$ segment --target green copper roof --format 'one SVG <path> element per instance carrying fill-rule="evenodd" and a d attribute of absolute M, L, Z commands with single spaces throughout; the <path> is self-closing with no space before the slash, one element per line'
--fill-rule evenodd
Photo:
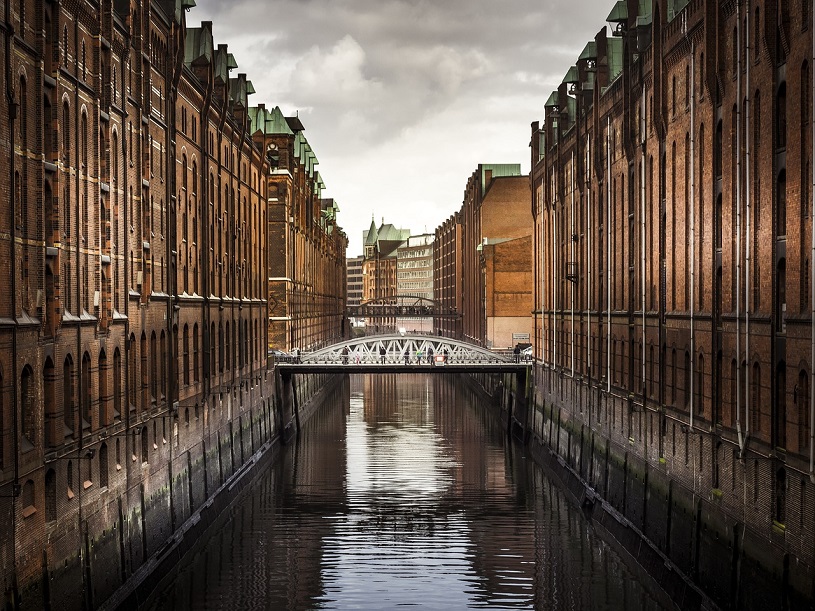
<path fill-rule="evenodd" d="M 194 63 L 208 63 L 212 61 L 214 51 L 211 27 L 211 23 L 198 28 L 187 28 L 185 40 L 185 50 L 184 61 L 188 66 Z"/>
<path fill-rule="evenodd" d="M 578 59 L 581 60 L 597 60 L 596 42 L 593 40 L 587 43 L 583 50 Z"/>
<path fill-rule="evenodd" d="M 579 74 L 578 70 L 576 66 L 571 66 L 565 76 L 562 82 L 567 83 L 575 83 L 579 82 Z"/>
<path fill-rule="evenodd" d="M 503 177 L 521 176 L 521 169 L 520 164 L 481 164 L 480 169 L 481 173 L 480 176 L 482 195 L 482 197 L 486 190 L 486 172 L 491 170 L 492 178 Z"/>
<path fill-rule="evenodd" d="M 609 69 L 609 83 L 613 82 L 619 75 L 622 71 L 623 65 L 623 53 L 624 47 L 622 38 L 609 38 L 607 41 L 608 65 Z"/>
<path fill-rule="evenodd" d="M 378 235 L 377 228 L 372 214 L 372 219 L 370 227 L 366 233 L 365 231 L 365 245 L 375 245 L 378 239 Z"/>
<path fill-rule="evenodd" d="M 231 70 L 233 69 L 237 69 L 238 65 L 234 56 L 232 53 L 229 53 L 227 57 L 227 68 Z"/>
<path fill-rule="evenodd" d="M 606 22 L 613 23 L 626 22 L 628 18 L 628 14 L 627 3 L 623 0 L 618 0 L 607 18 Z"/>
<path fill-rule="evenodd" d="M 547 108 L 551 107 L 555 107 L 559 105 L 558 98 L 558 91 L 553 91 L 547 100 L 544 106 Z"/>

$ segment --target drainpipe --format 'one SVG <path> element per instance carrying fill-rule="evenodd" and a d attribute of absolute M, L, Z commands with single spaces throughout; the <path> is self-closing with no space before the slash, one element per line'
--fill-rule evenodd
<path fill-rule="evenodd" d="M 641 210 L 641 294 L 642 320 L 642 335 L 641 378 L 643 401 L 643 407 L 645 407 L 646 387 L 646 222 L 645 218 L 646 212 L 646 96 L 645 86 L 643 83 L 642 92 L 640 128 L 641 152 L 641 178 L 640 182 Z"/>
<path fill-rule="evenodd" d="M 811 482 L 815 485 L 815 428 L 813 424 L 815 420 L 815 328 L 811 335 L 811 353 L 810 368 L 811 372 L 810 395 L 810 450 L 809 473 Z M 811 319 L 810 323 L 811 329 L 815 318 L 815 220 L 811 218 L 812 231 L 811 242 L 811 251 L 810 266 L 811 270 L 810 287 Z M 812 186 L 809 194 L 813 199 L 813 206 L 809 214 L 815 214 L 815 163 L 812 163 Z M 812 11 L 812 29 L 813 35 L 812 58 L 811 66 L 815 66 L 815 11 Z M 815 151 L 815 104 L 813 104 L 811 121 L 812 131 L 812 150 Z M 812 95 L 815 95 L 815 78 L 813 78 L 813 86 Z"/>
<path fill-rule="evenodd" d="M 574 154 L 573 150 L 571 154 L 570 177 L 571 199 L 570 220 L 571 234 L 570 245 L 571 261 L 575 262 L 574 217 L 574 192 L 575 188 L 574 173 L 575 166 L 574 163 Z M 574 335 L 574 323 L 575 281 L 570 282 L 571 312 L 571 374 L 573 379 L 575 374 Z"/>
<path fill-rule="evenodd" d="M 746 212 L 745 219 L 746 227 L 745 250 L 745 378 L 744 386 L 745 404 L 745 414 L 744 425 L 745 437 L 744 442 L 746 446 L 750 431 L 750 418 L 749 414 L 750 404 L 750 296 L 751 286 L 750 271 L 751 251 L 750 246 L 751 238 L 750 215 L 751 211 L 750 166 L 750 78 L 750 1 L 747 0 L 746 7 L 745 44 L 746 67 L 745 122 L 744 131 L 746 155 L 745 160 L 745 196 Z"/>
<path fill-rule="evenodd" d="M 692 432 L 694 425 L 694 374 L 696 365 L 695 354 L 694 316 L 695 294 L 695 174 L 693 161 L 695 157 L 695 77 L 695 44 L 691 41 L 691 81 L 690 138 L 690 192 L 689 199 L 691 203 L 690 210 L 690 289 L 689 293 L 690 299 L 690 340 L 691 344 L 690 355 L 691 371 L 689 377 L 690 381 L 689 420 L 689 427 Z"/>
<path fill-rule="evenodd" d="M 551 211 L 552 253 L 552 276 L 553 280 L 552 285 L 552 345 L 553 355 L 552 366 L 553 370 L 557 368 L 557 282 L 557 214 L 555 198 L 556 191 L 555 186 L 555 171 L 553 165 L 552 170 L 552 178 L 550 183 L 551 195 Z"/>
<path fill-rule="evenodd" d="M 737 3 L 737 38 L 736 42 L 737 62 L 737 78 L 736 133 L 737 137 L 736 150 L 736 209 L 736 289 L 735 294 L 736 336 L 736 423 L 740 451 L 743 457 L 746 441 L 741 422 L 741 367 L 739 362 L 741 358 L 741 314 L 740 310 L 741 252 L 741 139 L 740 119 L 741 115 L 740 103 L 742 87 L 741 78 L 741 4 L 740 0 Z"/>
<path fill-rule="evenodd" d="M 16 546 L 17 522 L 16 499 L 20 493 L 19 474 L 19 457 L 18 386 L 17 327 L 16 323 L 17 313 L 16 265 L 12 262 L 11 271 L 11 291 L 13 299 L 12 315 L 15 320 L 12 336 L 12 374 L 13 404 L 14 408 L 12 413 L 13 429 L 14 470 L 11 499 L 12 508 L 12 541 L 13 545 L 12 558 L 12 598 L 15 607 L 19 605 L 17 582 L 17 555 Z M 10 188 L 12 206 L 11 215 L 11 235 L 12 261 L 16 262 L 18 258 L 16 250 L 16 208 L 15 159 L 15 124 L 19 106 L 15 99 L 13 87 L 11 59 L 13 56 L 11 50 L 11 40 L 14 35 L 14 29 L 12 24 L 10 2 L 5 2 L 5 53 L 6 91 L 10 137 L 9 160 Z"/>
<path fill-rule="evenodd" d="M 591 142 L 589 136 L 586 137 L 585 164 L 585 174 L 587 222 L 586 226 L 587 244 L 587 301 L 586 305 L 587 313 L 587 323 L 586 336 L 588 368 L 588 377 L 589 397 L 591 397 L 591 385 L 593 356 L 592 353 L 591 316 L 593 301 L 592 276 L 592 259 L 593 255 L 592 242 L 592 223 L 591 219 L 592 201 L 590 174 L 590 148 Z M 588 415 L 591 417 L 591 408 Z"/>
<path fill-rule="evenodd" d="M 607 243 L 607 257 L 606 261 L 607 275 L 607 379 L 607 392 L 610 393 L 611 381 L 611 308 L 611 251 L 610 242 L 611 212 L 611 178 L 610 115 L 607 120 L 607 171 L 605 179 L 606 183 L 607 209 L 606 225 Z"/>

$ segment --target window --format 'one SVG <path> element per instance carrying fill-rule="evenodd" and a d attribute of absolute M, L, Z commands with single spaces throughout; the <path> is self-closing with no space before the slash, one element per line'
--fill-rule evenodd
<path fill-rule="evenodd" d="M 81 402 L 81 423 L 83 430 L 91 428 L 91 361 L 89 353 L 85 352 L 83 356 L 81 367 L 81 384 L 80 388 Z"/>
<path fill-rule="evenodd" d="M 776 230 L 778 237 L 783 237 L 787 235 L 787 220 L 786 216 L 787 202 L 787 194 L 786 173 L 783 169 L 779 175 L 777 181 L 776 196 L 777 214 L 776 219 L 777 223 Z"/>
<path fill-rule="evenodd" d="M 786 473 L 784 468 L 780 468 L 776 473 L 775 480 L 775 487 L 774 494 L 775 498 L 774 507 L 774 520 L 778 523 L 783 525 L 786 521 Z"/>
<path fill-rule="evenodd" d="M 183 378 L 185 386 L 190 384 L 190 356 L 189 351 L 190 347 L 189 342 L 189 330 L 188 325 L 185 324 L 183 328 Z"/>
<path fill-rule="evenodd" d="M 776 376 L 775 427 L 775 446 L 782 449 L 786 449 L 787 445 L 786 432 L 787 426 L 786 403 L 786 366 L 783 361 L 778 364 Z"/>
<path fill-rule="evenodd" d="M 57 508 L 56 485 L 56 475 L 54 469 L 50 469 L 46 472 L 45 479 L 45 518 L 47 522 L 54 522 L 57 518 Z"/>
<path fill-rule="evenodd" d="M 63 376 L 63 407 L 64 437 L 72 437 L 75 433 L 75 412 L 74 371 L 74 366 L 72 358 L 69 354 L 64 361 Z"/>
<path fill-rule="evenodd" d="M 798 428 L 799 438 L 798 449 L 801 454 L 809 448 L 810 438 L 810 409 L 809 386 L 809 378 L 805 370 L 799 371 L 798 383 L 795 389 L 795 398 L 798 408 Z"/>
<path fill-rule="evenodd" d="M 109 482 L 108 448 L 106 443 L 102 443 L 99 450 L 99 483 L 100 487 L 104 488 L 108 486 Z"/>
<path fill-rule="evenodd" d="M 33 449 L 36 444 L 36 423 L 33 371 L 28 364 L 23 369 L 20 380 L 20 411 L 23 439 L 23 451 L 27 451 Z"/>

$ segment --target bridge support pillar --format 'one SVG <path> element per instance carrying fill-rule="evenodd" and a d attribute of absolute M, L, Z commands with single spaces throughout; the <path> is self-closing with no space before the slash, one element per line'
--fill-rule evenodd
<path fill-rule="evenodd" d="M 526 442 L 528 438 L 529 430 L 528 390 L 529 374 L 529 369 L 525 368 L 515 373 L 514 396 L 512 401 L 511 412 L 509 415 L 510 425 L 510 432 L 519 438 Z"/>
<path fill-rule="evenodd" d="M 289 443 L 300 431 L 299 410 L 295 383 L 291 372 L 277 372 L 277 384 L 279 413 L 281 425 L 281 441 L 285 444 Z"/>

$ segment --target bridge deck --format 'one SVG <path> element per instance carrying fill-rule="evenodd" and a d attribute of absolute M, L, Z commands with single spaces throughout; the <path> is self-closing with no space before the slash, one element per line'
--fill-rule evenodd
<path fill-rule="evenodd" d="M 352 362 L 348 364 L 334 363 L 280 363 L 275 366 L 282 374 L 313 373 L 344 374 L 389 373 L 424 373 L 443 374 L 466 373 L 517 373 L 531 368 L 531 363 L 448 363 L 444 365 L 422 364 L 411 363 L 406 365 L 397 363 L 362 363 L 356 364 Z"/>

